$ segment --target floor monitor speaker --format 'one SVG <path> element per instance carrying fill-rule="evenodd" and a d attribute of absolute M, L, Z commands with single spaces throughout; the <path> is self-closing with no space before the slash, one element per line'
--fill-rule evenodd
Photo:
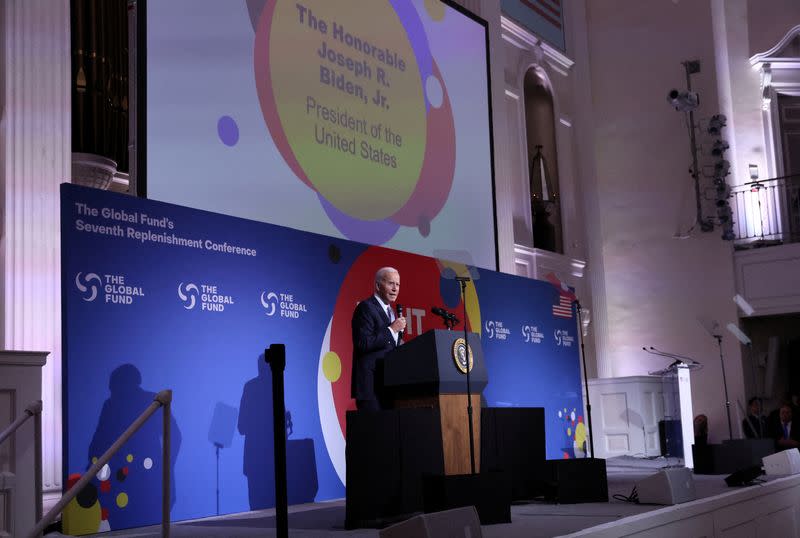
<path fill-rule="evenodd" d="M 673 505 L 694 500 L 697 498 L 692 470 L 684 467 L 663 469 L 640 481 L 636 485 L 636 490 L 639 502 L 645 504 Z"/>
<path fill-rule="evenodd" d="M 791 475 L 800 473 L 800 451 L 796 448 L 791 448 L 769 456 L 764 457 L 762 461 L 765 474 L 770 475 Z"/>
<path fill-rule="evenodd" d="M 482 538 L 481 526 L 475 506 L 468 506 L 442 511 L 419 515 L 381 530 L 379 534 L 379 538 L 467 538 Z"/>

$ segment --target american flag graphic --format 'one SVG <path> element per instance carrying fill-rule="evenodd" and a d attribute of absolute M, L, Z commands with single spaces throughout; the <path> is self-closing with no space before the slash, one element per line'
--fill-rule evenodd
<path fill-rule="evenodd" d="M 559 303 L 552 306 L 552 310 L 555 317 L 570 318 L 572 317 L 572 299 L 568 296 L 564 294 L 559 294 Z"/>
<path fill-rule="evenodd" d="M 572 307 L 573 303 L 577 298 L 573 290 L 569 288 L 569 286 L 560 281 L 554 273 L 550 273 L 545 276 L 545 279 L 558 289 L 559 297 L 559 302 L 551 307 L 554 317 L 571 318 L 573 310 Z"/>

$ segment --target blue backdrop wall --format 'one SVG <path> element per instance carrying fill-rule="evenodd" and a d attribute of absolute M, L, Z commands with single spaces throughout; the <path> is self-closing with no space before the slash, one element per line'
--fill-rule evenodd
<path fill-rule="evenodd" d="M 372 294 L 374 272 L 386 264 L 400 269 L 402 285 L 399 299 L 407 310 L 409 339 L 442 323 L 428 312 L 437 305 L 462 314 L 464 308 L 455 274 L 473 276 L 465 294 L 468 329 L 480 334 L 490 381 L 483 395 L 490 406 L 539 406 L 545 409 L 548 458 L 582 457 L 586 431 L 583 424 L 577 328 L 569 291 L 552 276 L 551 282 L 535 281 L 445 261 L 177 206 L 64 184 L 62 188 L 62 275 L 64 358 L 63 379 L 65 484 L 72 484 L 150 402 L 159 389 L 173 390 L 173 518 L 178 520 L 213 515 L 236 512 L 273 505 L 270 374 L 260 358 L 265 347 L 277 342 L 287 344 L 286 406 L 290 416 L 289 446 L 290 502 L 303 502 L 344 497 L 344 413 L 355 405 L 349 397 L 351 362 L 350 319 L 356 303 Z M 160 516 L 161 455 L 160 419 L 155 419 L 126 445 L 65 513 L 65 524 L 78 533 L 153 524 Z"/>

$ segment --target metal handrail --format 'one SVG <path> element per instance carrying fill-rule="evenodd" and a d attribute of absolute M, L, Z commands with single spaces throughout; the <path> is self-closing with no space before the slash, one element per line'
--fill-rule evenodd
<path fill-rule="evenodd" d="M 779 177 L 754 181 L 732 187 L 731 193 L 736 231 L 735 247 L 739 248 L 758 247 L 776 244 L 782 244 L 800 241 L 800 174 L 793 174 Z"/>
<path fill-rule="evenodd" d="M 154 400 L 111 446 L 81 477 L 44 517 L 37 524 L 32 531 L 28 534 L 28 538 L 36 538 L 40 536 L 45 528 L 92 479 L 121 447 L 125 444 L 158 409 L 163 406 L 163 431 L 162 500 L 162 537 L 169 538 L 170 516 L 170 456 L 171 450 L 170 431 L 172 391 L 168 389 L 161 391 L 155 395 Z"/>
<path fill-rule="evenodd" d="M 42 427 L 41 414 L 43 406 L 41 400 L 36 400 L 26 407 L 23 415 L 18 418 L 4 430 L 0 434 L 0 444 L 12 435 L 23 424 L 32 417 L 34 418 L 34 484 L 35 506 L 35 514 L 36 520 L 41 519 L 43 510 L 42 503 Z"/>

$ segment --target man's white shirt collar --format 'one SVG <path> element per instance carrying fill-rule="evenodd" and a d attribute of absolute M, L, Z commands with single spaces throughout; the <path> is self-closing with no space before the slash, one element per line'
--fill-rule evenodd
<path fill-rule="evenodd" d="M 386 312 L 387 309 L 390 305 L 383 302 L 383 300 L 376 294 L 374 294 L 374 296 L 381 306 L 384 312 Z"/>
<path fill-rule="evenodd" d="M 391 306 L 382 301 L 382 300 L 377 294 L 373 294 L 375 298 L 381 306 L 384 312 L 387 316 L 391 318 L 386 310 Z M 390 326 L 386 327 L 389 329 L 395 342 L 397 342 L 398 333 L 393 330 Z"/>

